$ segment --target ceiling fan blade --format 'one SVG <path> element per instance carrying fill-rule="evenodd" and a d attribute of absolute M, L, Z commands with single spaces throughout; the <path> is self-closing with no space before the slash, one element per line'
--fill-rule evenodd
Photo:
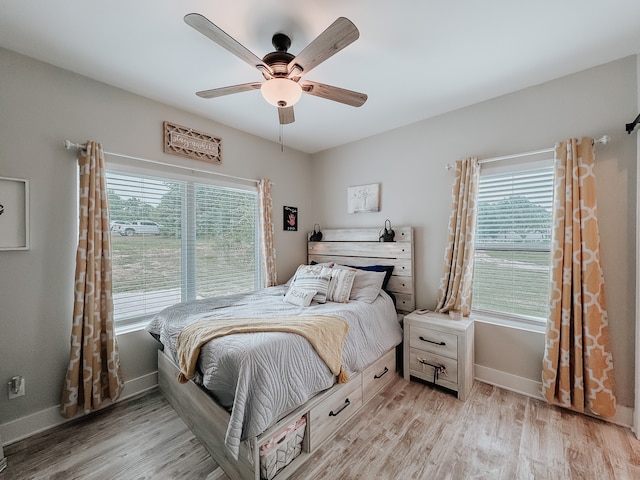
<path fill-rule="evenodd" d="M 295 121 L 294 112 L 293 106 L 289 107 L 281 107 L 277 108 L 278 112 L 279 119 L 279 123 L 282 125 L 293 123 Z"/>
<path fill-rule="evenodd" d="M 184 16 L 184 21 L 193 28 L 250 65 L 262 71 L 266 70 L 269 74 L 273 73 L 268 65 L 265 64 L 262 60 L 225 32 L 202 15 L 195 13 L 190 13 Z"/>
<path fill-rule="evenodd" d="M 344 17 L 340 17 L 317 37 L 292 60 L 288 66 L 288 72 L 293 72 L 297 70 L 296 65 L 300 68 L 305 75 L 312 69 L 359 38 L 359 31 L 351 21 Z M 300 75 L 299 71 L 296 76 Z"/>
<path fill-rule="evenodd" d="M 237 85 L 224 87 L 201 91 L 196 92 L 197 96 L 208 99 L 252 90 L 260 89 L 262 84 L 259 82 L 254 82 L 250 83 L 242 84 Z"/>
<path fill-rule="evenodd" d="M 316 82 L 306 80 L 300 83 L 303 91 L 308 94 L 334 101 L 356 107 L 362 106 L 366 101 L 368 97 L 366 94 L 341 88 Z"/>

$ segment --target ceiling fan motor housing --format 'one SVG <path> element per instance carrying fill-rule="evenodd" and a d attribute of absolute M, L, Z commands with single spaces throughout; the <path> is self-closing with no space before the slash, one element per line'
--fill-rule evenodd
<path fill-rule="evenodd" d="M 290 62 L 295 58 L 292 54 L 285 52 L 280 52 L 277 51 L 266 54 L 263 58 L 263 62 L 270 66 L 275 76 L 280 75 L 286 76 L 288 74 L 287 67 Z"/>

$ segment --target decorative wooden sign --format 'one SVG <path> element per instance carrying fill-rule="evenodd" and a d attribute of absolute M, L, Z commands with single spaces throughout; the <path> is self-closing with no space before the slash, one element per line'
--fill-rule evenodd
<path fill-rule="evenodd" d="M 165 121 L 163 123 L 164 139 L 163 152 L 216 164 L 222 164 L 221 147 L 221 139 L 211 136 L 211 135 Z"/>

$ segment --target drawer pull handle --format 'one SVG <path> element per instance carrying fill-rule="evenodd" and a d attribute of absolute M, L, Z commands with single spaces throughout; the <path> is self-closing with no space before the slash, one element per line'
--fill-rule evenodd
<path fill-rule="evenodd" d="M 430 340 L 427 339 L 422 336 L 420 336 L 419 339 L 423 341 L 435 344 L 441 346 L 446 346 L 446 344 L 444 341 L 438 342 Z"/>
<path fill-rule="evenodd" d="M 336 416 L 339 414 L 350 405 L 350 402 L 348 398 L 345 401 L 344 405 L 341 406 L 336 412 L 332 411 L 330 411 L 329 416 Z"/>
<path fill-rule="evenodd" d="M 440 375 L 446 376 L 447 378 L 448 374 L 446 370 L 446 366 L 441 364 L 436 364 L 430 363 L 423 359 L 418 358 L 419 363 L 430 366 L 430 367 L 434 368 L 434 377 L 433 381 L 434 385 L 437 381 Z"/>
<path fill-rule="evenodd" d="M 378 375 L 374 375 L 374 379 L 379 379 L 385 375 L 389 371 L 388 367 L 385 367 L 383 372 L 382 373 Z"/>

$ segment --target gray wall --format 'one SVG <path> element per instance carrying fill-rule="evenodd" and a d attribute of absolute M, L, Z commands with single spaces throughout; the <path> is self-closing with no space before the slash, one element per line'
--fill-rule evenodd
<path fill-rule="evenodd" d="M 637 115 L 638 96 L 636 56 L 621 60 L 494 99 L 353 143 L 313 155 L 313 182 L 312 199 L 314 221 L 325 227 L 382 226 L 387 218 L 395 225 L 415 226 L 416 291 L 418 307 L 435 308 L 451 202 L 452 174 L 444 168 L 446 164 L 468 156 L 485 158 L 546 148 L 570 137 L 611 135 L 611 144 L 596 147 L 596 167 L 603 267 L 605 276 L 618 402 L 627 407 L 633 406 L 634 364 L 636 156 L 636 138 L 625 134 L 624 124 Z M 539 382 L 544 344 L 543 334 L 476 322 L 475 364 Z M 381 182 L 381 212 L 351 215 L 346 213 L 346 190 L 349 186 Z"/>
<path fill-rule="evenodd" d="M 69 353 L 77 222 L 77 180 L 75 152 L 64 150 L 61 142 L 66 139 L 78 142 L 99 140 L 108 151 L 190 166 L 248 178 L 268 177 L 274 182 L 273 200 L 276 231 L 277 267 L 281 278 L 287 277 L 306 256 L 306 232 L 314 227 L 309 213 L 310 155 L 287 149 L 282 153 L 278 145 L 167 106 L 0 48 L 0 176 L 29 179 L 31 189 L 31 249 L 27 251 L 0 251 L 0 405 L 0 425 L 58 405 Z M 163 119 L 222 137 L 223 165 L 218 167 L 162 153 L 162 125 Z M 125 382 L 156 371 L 155 341 L 144 331 L 119 336 L 120 354 Z M 282 226 L 282 205 L 298 206 L 300 227 L 298 232 L 283 232 Z M 26 396 L 11 401 L 7 400 L 6 383 L 14 375 L 23 375 L 26 380 Z"/>
<path fill-rule="evenodd" d="M 638 95 L 636 57 L 628 58 L 311 156 L 287 149 L 281 154 L 279 145 L 5 50 L 0 51 L 0 176 L 25 178 L 31 181 L 31 250 L 0 253 L 0 386 L 0 425 L 57 406 L 68 358 L 76 235 L 76 171 L 74 154 L 60 146 L 63 139 L 81 142 L 89 139 L 101 141 L 106 150 L 202 168 L 203 164 L 161 153 L 161 124 L 164 119 L 222 137 L 224 163 L 214 171 L 251 178 L 266 177 L 273 179 L 278 277 L 284 282 L 305 258 L 305 234 L 318 222 L 324 227 L 382 227 L 388 217 L 394 225 L 414 225 L 416 234 L 417 303 L 421 307 L 435 307 L 450 206 L 451 175 L 444 165 L 473 154 L 481 158 L 543 148 L 572 136 L 610 134 L 611 145 L 596 147 L 603 266 L 606 282 L 619 404 L 632 407 L 634 378 L 636 137 L 624 134 L 624 124 L 637 115 Z M 539 382 L 543 340 L 539 334 L 478 323 L 476 334 L 476 363 L 483 366 Z M 151 374 L 155 369 L 155 342 L 143 331 L 118 336 L 125 381 Z M 381 212 L 373 214 L 346 214 L 346 187 L 381 182 Z M 282 205 L 299 206 L 300 232 L 282 232 Z M 27 396 L 8 402 L 5 381 L 17 374 L 25 376 Z"/>

